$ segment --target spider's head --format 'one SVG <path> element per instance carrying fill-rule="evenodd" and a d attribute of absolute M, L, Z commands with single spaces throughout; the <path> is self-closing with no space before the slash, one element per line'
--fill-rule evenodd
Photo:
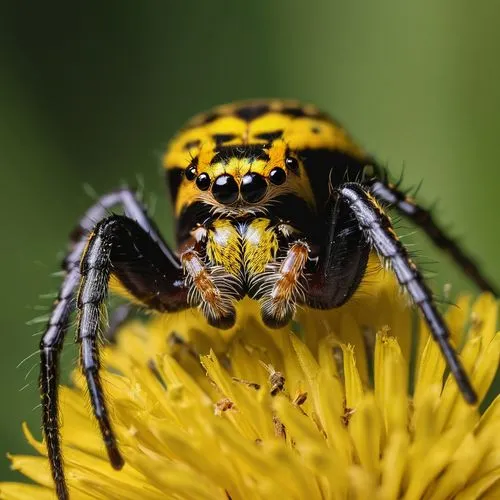
<path fill-rule="evenodd" d="M 267 205 L 274 199 L 284 194 L 295 193 L 302 197 L 309 197 L 309 185 L 305 171 L 298 156 L 289 151 L 283 141 L 276 141 L 272 144 L 255 144 L 222 146 L 215 149 L 201 150 L 199 155 L 195 157 L 185 171 L 185 177 L 196 189 L 198 198 L 218 211 L 236 213 L 265 210 Z"/>

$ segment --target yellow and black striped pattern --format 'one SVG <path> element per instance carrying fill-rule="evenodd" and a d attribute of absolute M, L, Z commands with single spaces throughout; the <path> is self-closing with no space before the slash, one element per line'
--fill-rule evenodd
<path fill-rule="evenodd" d="M 177 217 L 188 206 L 196 201 L 212 202 L 208 193 L 201 193 L 196 184 L 187 180 L 183 174 L 195 159 L 198 174 L 205 172 L 213 179 L 222 173 L 230 173 L 238 182 L 247 171 L 256 172 L 266 177 L 274 166 L 283 166 L 286 153 L 322 149 L 335 150 L 362 161 L 367 156 L 353 141 L 342 127 L 327 115 L 311 105 L 304 105 L 297 101 L 275 100 L 263 100 L 242 102 L 221 106 L 193 118 L 177 136 L 172 140 L 164 157 L 163 164 L 168 173 L 175 210 Z M 272 196 L 286 192 L 295 194 L 314 207 L 314 194 L 309 182 L 307 173 L 301 164 L 300 176 L 290 179 L 282 189 L 273 189 Z M 253 145 L 262 147 L 264 159 L 235 158 L 219 160 L 218 150 L 222 147 L 237 146 L 247 147 Z"/>

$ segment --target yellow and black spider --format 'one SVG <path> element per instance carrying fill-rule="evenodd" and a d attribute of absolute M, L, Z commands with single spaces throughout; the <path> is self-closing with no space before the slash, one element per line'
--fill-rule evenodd
<path fill-rule="evenodd" d="M 72 235 L 70 250 L 63 264 L 66 274 L 40 346 L 41 365 L 40 380 L 44 431 L 50 463 L 59 499 L 68 498 L 60 446 L 58 403 L 59 356 L 74 304 L 78 311 L 78 335 L 82 369 L 87 381 L 91 402 L 113 468 L 120 469 L 124 463 L 115 439 L 100 382 L 98 332 L 108 289 L 119 292 L 151 311 L 170 312 L 199 307 L 209 324 L 221 329 L 231 328 L 237 319 L 236 303 L 246 296 L 259 302 L 262 322 L 270 328 L 284 327 L 293 317 L 297 305 L 317 309 L 334 309 L 348 302 L 364 278 L 370 253 L 374 252 L 388 264 L 423 315 L 466 401 L 476 403 L 476 395 L 449 339 L 448 330 L 419 271 L 395 233 L 382 205 L 388 204 L 423 228 L 437 246 L 446 250 L 483 291 L 494 289 L 470 258 L 436 224 L 429 213 L 388 182 L 382 170 L 350 138 L 343 128 L 317 108 L 294 101 L 262 100 L 225 105 L 194 118 L 171 142 L 163 161 L 175 210 L 177 251 L 170 249 L 132 190 L 120 189 L 104 196 L 84 214 Z M 109 215 L 110 208 L 121 205 L 125 215 Z"/>

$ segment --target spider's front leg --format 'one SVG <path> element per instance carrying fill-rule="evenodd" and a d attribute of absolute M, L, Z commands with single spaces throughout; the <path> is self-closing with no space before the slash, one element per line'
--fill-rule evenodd
<path fill-rule="evenodd" d="M 182 267 L 176 256 L 168 247 L 147 215 L 145 209 L 132 192 L 126 189 L 120 189 L 104 196 L 84 214 L 72 235 L 70 251 L 64 261 L 63 268 L 66 273 L 57 298 L 54 303 L 45 332 L 40 343 L 40 374 L 39 378 L 42 407 L 42 420 L 49 460 L 58 498 L 69 498 L 64 474 L 59 432 L 59 409 L 58 396 L 59 358 L 75 302 L 74 298 L 81 281 L 80 265 L 85 249 L 88 256 L 91 245 L 87 243 L 89 233 L 97 222 L 105 217 L 113 206 L 120 205 L 129 219 L 129 224 L 133 226 L 132 233 L 121 239 L 121 245 L 114 247 L 113 257 L 117 265 L 111 272 L 115 275 L 137 300 L 152 308 L 156 305 L 169 308 L 158 301 L 157 292 L 163 292 L 163 302 L 171 306 L 187 307 L 187 292 L 184 288 Z M 105 275 L 101 273 L 101 279 L 94 282 L 88 280 L 87 288 L 84 295 L 82 290 L 80 295 L 83 302 L 87 300 L 92 287 L 95 294 L 105 295 L 108 282 L 101 280 Z M 119 467 L 123 464 L 120 455 L 111 449 L 115 466 Z M 137 248 L 130 241 L 130 235 L 140 233 Z M 94 232 L 91 240 L 95 240 L 98 228 L 103 228 L 102 223 Z M 151 283 L 163 285 L 155 290 Z M 86 264 L 88 274 L 92 263 Z M 116 243 L 117 238 L 113 237 L 110 241 Z M 173 300 L 168 300 L 169 295 L 173 295 Z M 96 252 L 91 255 L 96 259 Z"/>
<path fill-rule="evenodd" d="M 338 187 L 336 191 L 338 196 L 348 205 L 366 239 L 383 260 L 387 261 L 396 276 L 399 283 L 408 293 L 423 315 L 434 339 L 440 348 L 444 358 L 464 398 L 468 403 L 473 404 L 477 402 L 477 396 L 457 353 L 450 342 L 449 330 L 442 316 L 437 309 L 432 293 L 426 284 L 422 274 L 416 265 L 412 262 L 407 251 L 398 238 L 392 227 L 390 219 L 383 211 L 375 199 L 364 186 L 354 183 L 347 183 Z"/>
<path fill-rule="evenodd" d="M 87 381 L 92 407 L 100 428 L 110 461 L 113 467 L 118 469 L 123 466 L 123 460 L 119 452 L 104 399 L 99 372 L 100 368 L 98 334 L 101 323 L 101 311 L 107 295 L 109 281 L 111 276 L 120 282 L 130 294 L 147 307 L 159 311 L 177 311 L 188 307 L 187 290 L 180 264 L 174 268 L 169 260 L 149 234 L 141 228 L 137 222 L 124 216 L 115 215 L 103 220 L 97 225 L 90 238 L 81 263 L 81 282 L 77 302 L 79 312 L 78 329 L 78 341 L 81 346 L 80 357 L 82 370 Z"/>

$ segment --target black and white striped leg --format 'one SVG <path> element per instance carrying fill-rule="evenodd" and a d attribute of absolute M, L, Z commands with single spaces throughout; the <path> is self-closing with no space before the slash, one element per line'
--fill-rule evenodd
<path fill-rule="evenodd" d="M 365 191 L 361 185 L 354 183 L 346 183 L 338 188 L 338 192 L 348 203 L 367 239 L 381 257 L 390 264 L 401 286 L 405 288 L 421 311 L 435 340 L 439 346 L 450 370 L 456 381 L 463 396 L 468 403 L 473 404 L 477 402 L 477 396 L 456 352 L 450 343 L 448 329 L 434 302 L 432 294 L 427 286 L 421 273 L 411 260 L 406 249 L 398 239 L 387 216 L 381 209 L 371 194 Z"/>
<path fill-rule="evenodd" d="M 105 401 L 99 372 L 100 368 L 99 353 L 99 331 L 102 321 L 102 312 L 107 296 L 109 280 L 112 274 L 123 284 L 130 293 L 149 308 L 161 311 L 175 311 L 188 308 L 187 293 L 180 263 L 174 267 L 169 258 L 145 230 L 135 221 L 127 217 L 115 215 L 101 221 L 95 228 L 90 237 L 81 262 L 81 281 L 77 301 L 79 314 L 77 339 L 81 346 L 80 357 L 82 370 L 86 379 L 92 407 L 101 431 L 111 465 L 116 469 L 120 469 L 124 463 L 116 442 Z"/>
<path fill-rule="evenodd" d="M 448 253 L 456 263 L 463 271 L 481 290 L 488 291 L 498 296 L 499 291 L 488 279 L 482 272 L 479 267 L 470 256 L 466 254 L 456 241 L 449 236 L 439 225 L 434 219 L 430 211 L 422 207 L 395 186 L 378 180 L 373 182 L 370 189 L 372 193 L 379 200 L 389 204 L 414 223 L 423 229 L 427 235 L 437 247 Z"/>
<path fill-rule="evenodd" d="M 175 256 L 170 251 L 147 215 L 144 207 L 130 190 L 122 189 L 107 194 L 100 198 L 95 204 L 90 207 L 80 220 L 70 239 L 70 249 L 62 264 L 65 275 L 57 297 L 55 301 L 43 336 L 40 345 L 40 371 L 39 380 L 42 408 L 42 422 L 52 474 L 56 487 L 56 493 L 60 499 L 68 498 L 68 493 L 65 481 L 59 435 L 58 400 L 59 359 L 71 313 L 74 309 L 74 296 L 80 282 L 80 261 L 87 243 L 88 234 L 97 222 L 107 216 L 111 208 L 115 206 L 121 206 L 127 215 L 137 221 L 140 226 L 150 234 L 152 238 L 175 265 Z"/>

